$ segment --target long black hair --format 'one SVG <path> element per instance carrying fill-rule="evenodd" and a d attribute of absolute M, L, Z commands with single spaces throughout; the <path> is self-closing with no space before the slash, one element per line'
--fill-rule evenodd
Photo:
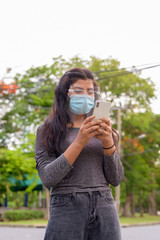
<path fill-rule="evenodd" d="M 49 115 L 46 119 L 40 130 L 41 137 L 49 155 L 50 155 L 54 152 L 59 156 L 61 152 L 60 149 L 60 143 L 63 138 L 65 138 L 67 131 L 67 126 L 69 123 L 72 125 L 71 119 L 68 111 L 69 99 L 68 95 L 68 91 L 71 85 L 80 79 L 85 80 L 89 79 L 93 81 L 93 86 L 96 93 L 98 89 L 98 85 L 94 79 L 94 75 L 93 74 L 90 70 L 81 68 L 74 68 L 69 70 L 68 70 L 61 78 L 55 90 L 55 95 L 54 102 L 52 108 L 52 109 Z M 119 136 L 116 130 L 112 128 L 112 134 L 114 142 L 117 148 L 118 148 Z M 95 94 L 95 100 L 98 99 L 98 94 Z"/>
<path fill-rule="evenodd" d="M 94 76 L 92 72 L 90 70 L 81 68 L 75 68 L 68 70 L 61 78 L 55 90 L 55 95 L 54 102 L 52 108 L 52 109 L 49 115 L 42 126 L 41 131 L 41 136 L 46 147 L 49 155 L 53 152 L 54 152 L 58 155 L 60 155 L 60 143 L 62 139 L 66 136 L 67 130 L 67 126 L 69 123 L 73 124 L 71 121 L 68 111 L 69 99 L 68 95 L 68 91 L 71 85 L 80 79 L 85 80 L 89 79 L 93 81 L 94 90 L 97 91 L 98 86 L 95 80 L 94 81 Z M 96 100 L 97 96 L 95 96 Z"/>

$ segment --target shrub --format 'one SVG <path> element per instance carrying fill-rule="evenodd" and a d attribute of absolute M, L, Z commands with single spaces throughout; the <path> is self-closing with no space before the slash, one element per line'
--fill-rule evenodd
<path fill-rule="evenodd" d="M 25 220 L 36 219 L 44 218 L 44 212 L 39 210 L 22 210 L 18 209 L 20 210 L 13 210 L 5 211 L 4 214 L 4 218 L 11 221 Z"/>

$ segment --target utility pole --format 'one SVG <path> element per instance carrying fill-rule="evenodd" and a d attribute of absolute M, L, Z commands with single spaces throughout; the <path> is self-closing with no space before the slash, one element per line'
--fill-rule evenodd
<path fill-rule="evenodd" d="M 118 151 L 121 156 L 121 110 L 120 106 L 117 110 L 117 128 L 119 135 L 119 140 Z M 115 202 L 117 211 L 119 214 L 120 208 L 120 185 L 116 187 L 115 190 Z"/>

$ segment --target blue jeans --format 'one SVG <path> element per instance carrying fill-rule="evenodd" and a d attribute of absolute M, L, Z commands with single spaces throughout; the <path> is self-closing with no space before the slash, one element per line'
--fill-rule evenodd
<path fill-rule="evenodd" d="M 97 191 L 95 192 L 90 192 L 76 193 L 57 195 L 51 196 L 50 201 L 50 218 L 48 223 L 44 240 L 120 240 L 121 236 L 119 220 L 117 212 L 115 208 L 114 202 L 111 191 Z"/>

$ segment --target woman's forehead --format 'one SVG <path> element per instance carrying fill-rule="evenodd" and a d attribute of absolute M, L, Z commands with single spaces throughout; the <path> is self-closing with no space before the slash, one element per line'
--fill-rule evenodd
<path fill-rule="evenodd" d="M 72 87 L 76 87 L 87 88 L 94 88 L 93 81 L 90 79 L 82 80 L 84 79 L 78 79 L 74 84 L 73 82 Z"/>

